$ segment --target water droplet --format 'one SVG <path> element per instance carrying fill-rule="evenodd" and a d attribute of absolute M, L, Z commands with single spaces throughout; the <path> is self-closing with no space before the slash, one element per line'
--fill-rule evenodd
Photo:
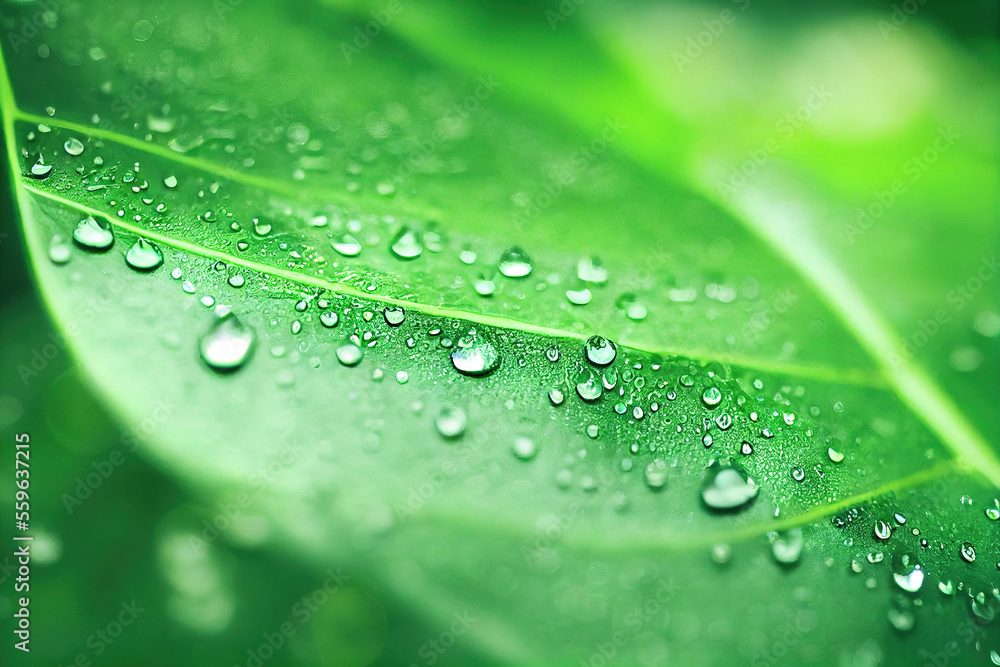
<path fill-rule="evenodd" d="M 30 167 L 29 174 L 32 178 L 39 180 L 43 180 L 49 177 L 53 169 L 52 165 L 43 164 L 41 156 L 38 161 Z"/>
<path fill-rule="evenodd" d="M 397 383 L 402 385 L 407 383 L 409 379 L 408 371 L 400 370 L 395 375 Z"/>
<path fill-rule="evenodd" d="M 625 310 L 626 317 L 634 321 L 643 321 L 648 315 L 648 308 L 644 304 L 637 302 L 631 302 L 626 305 Z"/>
<path fill-rule="evenodd" d="M 443 407 L 435 418 L 435 426 L 442 437 L 449 439 L 454 439 L 459 437 L 464 434 L 467 424 L 467 418 L 465 413 L 461 409 L 452 407 Z"/>
<path fill-rule="evenodd" d="M 134 269 L 142 271 L 151 271 L 160 266 L 163 262 L 163 258 L 162 254 L 156 245 L 140 237 L 127 252 L 125 258 L 128 265 Z"/>
<path fill-rule="evenodd" d="M 296 335 L 300 333 L 302 329 L 301 321 L 297 320 L 294 320 L 291 325 L 290 329 L 292 334 Z"/>
<path fill-rule="evenodd" d="M 608 366 L 614 361 L 617 355 L 617 347 L 613 342 L 601 336 L 592 336 L 586 342 L 584 348 L 585 356 L 588 361 L 596 366 Z"/>
<path fill-rule="evenodd" d="M 84 152 L 85 146 L 77 137 L 72 137 L 64 143 L 64 149 L 70 156 L 79 156 Z"/>
<path fill-rule="evenodd" d="M 549 393 L 549 399 L 553 406 L 558 406 L 562 404 L 565 399 L 564 395 L 562 391 L 558 389 L 552 389 Z"/>
<path fill-rule="evenodd" d="M 537 453 L 537 447 L 533 440 L 525 437 L 517 437 L 512 444 L 512 450 L 517 457 L 522 460 L 531 460 Z"/>
<path fill-rule="evenodd" d="M 722 399 L 722 393 L 718 388 L 713 386 L 705 389 L 702 395 L 702 399 L 705 405 L 709 408 L 714 408 L 719 405 Z"/>
<path fill-rule="evenodd" d="M 138 21 L 133 25 L 132 32 L 132 36 L 135 41 L 142 42 L 146 41 L 151 37 L 153 30 L 153 25 L 149 20 L 143 19 Z"/>
<path fill-rule="evenodd" d="M 593 295 L 587 287 L 580 290 L 567 290 L 565 294 L 570 303 L 574 305 L 586 305 L 590 303 Z"/>
<path fill-rule="evenodd" d="M 332 311 L 325 311 L 320 314 L 320 322 L 324 327 L 331 328 L 336 327 L 339 321 L 339 317 L 337 313 Z"/>
<path fill-rule="evenodd" d="M 711 447 L 714 442 L 713 436 L 709 433 L 705 433 L 702 438 L 703 446 L 707 448 Z"/>
<path fill-rule="evenodd" d="M 645 472 L 645 480 L 650 489 L 659 490 L 665 486 L 667 479 L 667 465 L 662 459 L 655 459 L 647 465 Z"/>
<path fill-rule="evenodd" d="M 963 560 L 969 563 L 975 562 L 976 558 L 976 554 L 974 546 L 969 542 L 963 542 L 960 548 L 960 555 Z"/>
<path fill-rule="evenodd" d="M 732 557 L 732 548 L 727 544 L 717 544 L 712 547 L 711 555 L 712 561 L 719 565 L 723 565 L 729 562 Z"/>
<path fill-rule="evenodd" d="M 578 379 L 576 386 L 576 391 L 580 398 L 587 402 L 593 402 L 599 399 L 603 392 L 602 382 L 594 372 L 588 369 L 583 369 Z"/>
<path fill-rule="evenodd" d="M 330 244 L 336 252 L 345 257 L 355 257 L 361 253 L 362 247 L 358 240 L 351 233 L 344 233 L 336 236 L 331 240 Z"/>
<path fill-rule="evenodd" d="M 905 516 L 899 513 L 894 513 L 894 519 L 898 525 L 905 525 L 907 521 Z"/>
<path fill-rule="evenodd" d="M 716 466 L 709 469 L 708 476 L 702 488 L 701 497 L 706 507 L 717 512 L 728 512 L 737 511 L 749 505 L 757 496 L 759 488 L 741 469 L 731 466 Z"/>
<path fill-rule="evenodd" d="M 69 245 L 64 240 L 62 236 L 55 235 L 51 238 L 48 250 L 48 254 L 51 261 L 56 264 L 66 264 L 71 258 Z"/>
<path fill-rule="evenodd" d="M 261 236 L 267 236 L 272 230 L 272 225 L 270 221 L 259 218 L 253 218 L 252 221 L 255 233 Z"/>
<path fill-rule="evenodd" d="M 832 448 L 828 448 L 828 456 L 831 461 L 835 463 L 839 463 L 843 461 L 845 455 L 835 450 L 831 447 Z"/>
<path fill-rule="evenodd" d="M 884 554 L 880 551 L 875 552 L 871 552 L 867 555 L 867 559 L 870 563 L 875 564 L 882 562 L 884 559 Z"/>
<path fill-rule="evenodd" d="M 554 363 L 558 361 L 560 357 L 560 351 L 559 346 L 555 345 L 546 349 L 545 354 L 546 358 L 550 361 Z"/>
<path fill-rule="evenodd" d="M 741 454 L 747 456 L 753 453 L 754 450 L 752 444 L 744 440 L 741 444 L 740 450 Z"/>
<path fill-rule="evenodd" d="M 888 540 L 891 536 L 891 526 L 886 522 L 882 520 L 876 520 L 874 527 L 874 534 L 876 538 L 883 541 Z"/>
<path fill-rule="evenodd" d="M 590 424 L 585 428 L 586 433 L 591 439 L 595 439 L 599 436 L 600 432 L 600 428 L 595 424 Z"/>
<path fill-rule="evenodd" d="M 912 612 L 908 609 L 898 609 L 893 607 L 888 610 L 888 618 L 892 626 L 897 630 L 901 632 L 908 632 L 913 629 L 915 622 L 915 618 Z"/>
<path fill-rule="evenodd" d="M 803 469 L 798 467 L 791 470 L 791 475 L 794 481 L 798 482 L 802 482 L 805 477 L 805 473 Z"/>
<path fill-rule="evenodd" d="M 598 284 L 606 283 L 608 276 L 607 270 L 604 268 L 600 259 L 596 257 L 584 257 L 579 260 L 577 268 L 577 275 L 581 281 Z"/>
<path fill-rule="evenodd" d="M 243 276 L 238 274 L 235 274 L 227 280 L 229 285 L 235 288 L 240 288 L 245 284 L 245 280 Z"/>
<path fill-rule="evenodd" d="M 173 175 L 164 178 L 163 184 L 164 182 L 165 187 L 173 189 L 177 187 L 178 183 L 178 179 Z"/>
<path fill-rule="evenodd" d="M 405 320 L 405 310 L 401 307 L 386 307 L 383 312 L 384 320 L 392 327 L 399 327 Z"/>
<path fill-rule="evenodd" d="M 364 355 L 363 351 L 359 346 L 352 342 L 346 342 L 336 349 L 336 355 L 339 362 L 345 366 L 351 367 L 360 363 Z"/>
<path fill-rule="evenodd" d="M 74 242 L 85 249 L 99 252 L 108 250 L 113 245 L 114 237 L 110 224 L 103 220 L 98 221 L 93 216 L 89 216 L 78 224 L 73 233 Z"/>
<path fill-rule="evenodd" d="M 491 280 L 483 278 L 485 279 L 479 279 L 474 282 L 474 289 L 480 296 L 487 297 L 492 296 L 496 290 L 496 284 Z"/>
<path fill-rule="evenodd" d="M 985 513 L 988 519 L 996 521 L 1000 519 L 1000 509 L 994 508 L 986 508 Z"/>
<path fill-rule="evenodd" d="M 450 355 L 453 366 L 462 374 L 470 376 L 484 376 L 494 371 L 498 366 L 501 360 L 500 356 L 493 344 L 485 337 L 473 329 L 459 341 L 459 346 Z"/>
<path fill-rule="evenodd" d="M 948 580 L 948 582 L 942 581 L 938 583 L 938 588 L 942 594 L 950 596 L 954 594 L 954 585 L 952 581 Z"/>
<path fill-rule="evenodd" d="M 923 583 L 925 576 L 923 569 L 913 556 L 908 554 L 901 554 L 903 555 L 893 557 L 893 578 L 898 587 L 907 592 L 914 593 L 920 590 Z"/>
<path fill-rule="evenodd" d="M 723 413 L 716 416 L 715 422 L 720 429 L 724 431 L 729 429 L 732 425 L 733 421 L 732 417 L 727 413 Z"/>
<path fill-rule="evenodd" d="M 390 247 L 392 253 L 398 258 L 404 260 L 412 260 L 418 258 L 422 254 L 423 246 L 421 238 L 419 233 L 404 226 L 392 239 Z"/>
<path fill-rule="evenodd" d="M 200 341 L 200 352 L 202 358 L 208 366 L 219 372 L 231 372 L 237 370 L 248 360 L 252 353 L 255 339 L 252 329 L 242 324 L 233 313 L 229 313 L 218 319 Z"/>
<path fill-rule="evenodd" d="M 195 287 L 193 283 L 189 280 L 184 280 L 181 285 L 183 291 L 189 294 L 193 294 L 195 291 Z"/>
<path fill-rule="evenodd" d="M 520 278 L 528 276 L 532 271 L 533 267 L 530 259 L 521 247 L 513 246 L 504 250 L 501 256 L 499 266 L 500 273 L 507 277 L 514 278 Z"/>
<path fill-rule="evenodd" d="M 802 531 L 798 527 L 781 534 L 776 534 L 771 544 L 773 557 L 779 564 L 786 565 L 791 565 L 796 563 L 800 560 L 804 543 Z"/>
<path fill-rule="evenodd" d="M 474 264 L 478 256 L 476 252 L 470 249 L 465 249 L 460 252 L 459 257 L 461 262 L 467 265 Z"/>

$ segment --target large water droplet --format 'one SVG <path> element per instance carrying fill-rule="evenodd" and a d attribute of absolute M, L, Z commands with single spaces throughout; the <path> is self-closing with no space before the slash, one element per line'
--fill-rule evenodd
<path fill-rule="evenodd" d="M 271 222 L 265 219 L 257 218 L 253 218 L 252 221 L 255 233 L 261 236 L 266 236 L 271 232 L 272 228 Z"/>
<path fill-rule="evenodd" d="M 716 387 L 712 386 L 705 389 L 702 395 L 703 402 L 707 407 L 712 408 L 717 407 L 720 403 L 722 399 L 722 392 Z"/>
<path fill-rule="evenodd" d="M 710 469 L 701 494 L 705 506 L 711 510 L 719 512 L 728 512 L 740 510 L 750 504 L 756 498 L 759 488 L 741 469 L 732 466 L 720 467 L 716 466 Z"/>
<path fill-rule="evenodd" d="M 593 296 L 589 288 L 584 288 L 579 290 L 567 290 L 565 294 L 569 302 L 574 305 L 586 305 L 590 303 Z"/>
<path fill-rule="evenodd" d="M 85 148 L 83 143 L 77 137 L 72 137 L 64 143 L 64 149 L 70 156 L 78 156 L 82 154 Z"/>
<path fill-rule="evenodd" d="M 876 520 L 874 528 L 874 534 L 876 538 L 883 541 L 888 540 L 891 536 L 891 526 L 886 522 L 882 520 Z"/>
<path fill-rule="evenodd" d="M 362 349 L 357 345 L 352 342 L 344 342 L 336 351 L 336 355 L 339 362 L 345 366 L 351 367 L 360 363 L 364 354 Z"/>
<path fill-rule="evenodd" d="M 454 367 L 461 373 L 470 376 L 483 376 L 487 375 L 496 369 L 500 362 L 500 356 L 493 344 L 486 338 L 473 329 L 459 341 L 459 346 L 451 353 L 450 357 Z"/>
<path fill-rule="evenodd" d="M 421 238 L 419 233 L 404 226 L 395 236 L 391 242 L 390 248 L 392 253 L 398 258 L 404 260 L 412 260 L 418 258 L 422 254 L 423 246 Z"/>
<path fill-rule="evenodd" d="M 615 360 L 617 353 L 617 347 L 613 342 L 601 336 L 592 336 L 585 343 L 584 350 L 586 359 L 591 363 L 597 366 L 605 366 L 609 365 Z"/>
<path fill-rule="evenodd" d="M 125 258 L 128 265 L 136 270 L 145 271 L 151 271 L 160 266 L 163 262 L 163 258 L 162 254 L 156 245 L 140 237 L 127 252 Z"/>
<path fill-rule="evenodd" d="M 532 271 L 533 267 L 530 259 L 523 249 L 515 245 L 504 250 L 500 258 L 499 269 L 504 276 L 512 278 L 520 278 L 528 276 Z"/>
<path fill-rule="evenodd" d="M 329 310 L 321 313 L 320 318 L 321 323 L 324 327 L 331 328 L 336 327 L 339 321 L 339 317 L 337 313 Z"/>
<path fill-rule="evenodd" d="M 925 574 L 920 564 L 917 562 L 915 557 L 909 554 L 904 554 L 893 557 L 893 578 L 898 587 L 907 592 L 914 593 L 918 591 L 921 587 L 925 578 Z"/>
<path fill-rule="evenodd" d="M 202 358 L 208 366 L 219 372 L 231 372 L 237 370 L 248 360 L 252 353 L 255 339 L 252 329 L 242 324 L 233 313 L 229 313 L 216 321 L 208 332 L 202 338 L 200 342 L 200 351 Z"/>
<path fill-rule="evenodd" d="M 50 241 L 48 252 L 49 257 L 52 262 L 56 264 L 66 264 L 71 258 L 69 245 L 66 243 L 61 235 L 54 235 Z"/>
<path fill-rule="evenodd" d="M 577 379 L 576 390 L 581 399 L 588 402 L 593 402 L 599 399 L 603 392 L 602 380 L 595 373 L 589 369 L 583 369 L 580 375 Z"/>
<path fill-rule="evenodd" d="M 771 545 L 773 557 L 779 564 L 786 565 L 791 565 L 796 563 L 800 560 L 804 543 L 802 531 L 798 528 L 794 528 L 784 533 L 775 535 Z"/>
<path fill-rule="evenodd" d="M 336 236 L 331 240 L 330 244 L 336 252 L 346 257 L 353 257 L 358 255 L 362 252 L 362 247 L 358 240 L 352 235 L 348 233 L 344 233 Z"/>
<path fill-rule="evenodd" d="M 452 407 L 443 407 L 435 419 L 435 426 L 442 437 L 450 439 L 454 439 L 460 437 L 465 431 L 467 424 L 467 418 L 465 414 L 461 409 Z"/>
<path fill-rule="evenodd" d="M 383 312 L 386 323 L 393 327 L 399 327 L 405 320 L 405 310 L 401 307 L 386 307 Z"/>
<path fill-rule="evenodd" d="M 177 187 L 178 183 L 178 179 L 173 175 L 165 177 L 163 182 L 166 187 L 172 189 Z"/>
<path fill-rule="evenodd" d="M 103 220 L 98 221 L 93 216 L 89 216 L 78 224 L 73 233 L 74 241 L 85 249 L 100 252 L 108 250 L 113 245 L 114 237 L 110 224 Z"/>
<path fill-rule="evenodd" d="M 43 180 L 49 177 L 53 169 L 53 165 L 44 164 L 41 157 L 39 157 L 38 161 L 30 167 L 29 174 L 32 178 L 39 180 Z"/>

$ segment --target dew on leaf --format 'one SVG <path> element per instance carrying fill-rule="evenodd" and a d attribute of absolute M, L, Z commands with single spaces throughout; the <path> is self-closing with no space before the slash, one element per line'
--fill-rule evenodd
<path fill-rule="evenodd" d="M 888 610 L 888 618 L 892 626 L 897 630 L 901 632 L 908 632 L 913 629 L 915 622 L 914 614 L 908 609 L 900 609 L 893 607 Z"/>
<path fill-rule="evenodd" d="M 252 221 L 254 230 L 259 236 L 266 236 L 272 231 L 272 225 L 269 221 L 259 218 L 253 218 Z"/>
<path fill-rule="evenodd" d="M 125 257 L 127 264 L 132 268 L 141 271 L 151 271 L 160 266 L 163 262 L 163 257 L 161 252 L 156 245 L 140 237 L 128 250 Z"/>
<path fill-rule="evenodd" d="M 390 245 L 390 249 L 393 255 L 399 259 L 404 260 L 412 260 L 420 257 L 423 251 L 423 244 L 419 233 L 407 227 L 402 227 L 393 238 Z"/>
<path fill-rule="evenodd" d="M 590 303 L 593 296 L 591 292 L 587 287 L 579 290 L 567 290 L 565 294 L 569 302 L 574 305 L 586 305 Z"/>
<path fill-rule="evenodd" d="M 596 439 L 600 433 L 600 429 L 598 425 L 594 424 L 591 424 L 586 427 L 585 431 L 588 436 L 592 439 Z"/>
<path fill-rule="evenodd" d="M 732 548 L 727 544 L 716 544 L 712 547 L 711 554 L 711 558 L 713 562 L 719 565 L 723 565 L 729 562 L 732 557 Z"/>
<path fill-rule="evenodd" d="M 383 312 L 384 318 L 387 324 L 388 324 L 392 327 L 399 327 L 405 320 L 405 310 L 401 307 L 386 307 Z"/>
<path fill-rule="evenodd" d="M 565 399 L 564 395 L 562 391 L 558 389 L 552 389 L 548 395 L 550 401 L 553 406 L 558 406 L 562 404 Z"/>
<path fill-rule="evenodd" d="M 715 421 L 716 425 L 723 431 L 728 430 L 732 425 L 733 421 L 731 416 L 727 413 L 723 413 L 716 416 Z"/>
<path fill-rule="evenodd" d="M 409 378 L 408 372 L 403 370 L 399 370 L 395 375 L 396 380 L 398 384 L 405 384 L 408 382 Z"/>
<path fill-rule="evenodd" d="M 518 458 L 526 461 L 532 459 L 537 453 L 537 447 L 534 441 L 526 437 L 517 437 L 512 444 L 512 450 L 515 455 Z"/>
<path fill-rule="evenodd" d="M 55 264 L 65 264 L 71 259 L 70 248 L 61 235 L 54 235 L 50 241 L 48 249 L 48 255 L 50 260 Z"/>
<path fill-rule="evenodd" d="M 660 490 L 665 486 L 667 479 L 667 465 L 662 459 L 655 459 L 648 464 L 645 470 L 645 480 L 648 487 L 654 490 Z"/>
<path fill-rule="evenodd" d="M 461 409 L 453 407 L 443 407 L 435 418 L 435 426 L 441 436 L 448 439 L 454 439 L 459 437 L 465 432 L 467 424 L 467 418 L 465 413 Z"/>
<path fill-rule="evenodd" d="M 163 182 L 165 187 L 172 189 L 177 187 L 178 183 L 178 179 L 173 174 L 164 178 Z"/>
<path fill-rule="evenodd" d="M 499 270 L 502 275 L 511 278 L 522 278 L 527 276 L 533 271 L 533 266 L 529 257 L 520 247 L 513 246 L 504 250 L 501 256 L 499 264 Z"/>
<path fill-rule="evenodd" d="M 77 137 L 72 137 L 64 142 L 64 149 L 66 153 L 72 156 L 79 156 L 84 152 L 85 146 Z"/>
<path fill-rule="evenodd" d="M 255 337 L 252 329 L 242 324 L 232 312 L 218 319 L 201 339 L 199 346 L 201 357 L 210 368 L 219 372 L 232 372 L 243 366 L 251 355 L 254 347 Z"/>
<path fill-rule="evenodd" d="M 712 386 L 705 389 L 702 395 L 702 402 L 709 408 L 714 408 L 718 406 L 722 399 L 722 392 L 716 387 Z"/>
<path fill-rule="evenodd" d="M 963 560 L 969 563 L 975 562 L 976 558 L 976 554 L 974 546 L 969 542 L 962 542 L 960 549 L 960 555 Z"/>
<path fill-rule="evenodd" d="M 920 590 L 925 577 L 925 573 L 921 566 L 911 554 L 903 554 L 902 555 L 893 557 L 893 578 L 897 586 L 903 590 L 910 593 L 914 593 Z"/>
<path fill-rule="evenodd" d="M 771 544 L 773 557 L 779 564 L 786 565 L 791 565 L 796 563 L 800 560 L 804 543 L 802 530 L 798 528 L 794 528 L 786 532 L 776 534 L 772 540 Z"/>
<path fill-rule="evenodd" d="M 891 526 L 886 522 L 882 520 L 876 520 L 874 527 L 874 534 L 876 538 L 883 541 L 888 540 L 891 536 Z"/>
<path fill-rule="evenodd" d="M 587 402 L 593 402 L 599 399 L 603 392 L 602 382 L 594 372 L 588 369 L 584 369 L 578 378 L 576 386 L 576 391 L 580 398 Z"/>
<path fill-rule="evenodd" d="M 478 279 L 473 283 L 473 287 L 477 294 L 484 297 L 492 296 L 496 290 L 496 285 L 492 280 L 486 279 Z"/>
<path fill-rule="evenodd" d="M 615 359 L 617 355 L 617 347 L 613 342 L 601 336 L 594 336 L 590 337 L 586 342 L 584 347 L 585 357 L 591 364 L 602 367 L 610 365 Z"/>
<path fill-rule="evenodd" d="M 947 581 L 942 581 L 938 582 L 938 588 L 942 594 L 950 596 L 954 594 L 954 586 L 953 581 L 949 580 Z"/>
<path fill-rule="evenodd" d="M 352 342 L 346 342 L 337 347 L 336 354 L 338 360 L 342 365 L 350 367 L 360 363 L 364 354 L 363 350 L 356 344 Z"/>
<path fill-rule="evenodd" d="M 599 258 L 594 256 L 590 257 L 585 257 L 580 259 L 577 266 L 577 275 L 579 279 L 585 282 L 597 284 L 602 284 L 606 282 L 608 277 L 607 271 L 603 266 Z"/>
<path fill-rule="evenodd" d="M 97 220 L 93 216 L 89 216 L 78 224 L 73 233 L 73 239 L 78 245 L 87 250 L 99 252 L 106 251 L 113 245 L 114 237 L 110 224 L 103 220 Z"/>
<path fill-rule="evenodd" d="M 484 376 L 489 374 L 497 368 L 501 359 L 499 354 L 493 344 L 484 336 L 473 329 L 459 341 L 459 347 L 455 348 L 450 356 L 453 366 L 461 373 L 468 376 Z"/>
<path fill-rule="evenodd" d="M 750 504 L 758 495 L 759 487 L 740 469 L 733 466 L 716 466 L 709 469 L 707 477 L 702 487 L 701 496 L 704 505 L 709 509 L 716 512 L 732 512 L 741 510 Z"/>
<path fill-rule="evenodd" d="M 335 251 L 341 255 L 347 257 L 354 257 L 360 254 L 362 250 L 362 246 L 356 238 L 349 233 L 345 233 L 335 236 L 329 243 Z"/>
<path fill-rule="evenodd" d="M 844 454 L 835 450 L 831 447 L 832 448 L 828 448 L 827 453 L 830 460 L 835 463 L 839 463 L 843 461 L 844 457 Z"/>
<path fill-rule="evenodd" d="M 802 482 L 805 477 L 805 473 L 803 469 L 798 467 L 792 469 L 791 474 L 794 481 L 798 482 Z"/>
<path fill-rule="evenodd" d="M 29 174 L 32 178 L 39 180 L 43 180 L 49 177 L 53 169 L 53 166 L 43 163 L 40 156 L 38 161 L 30 167 Z"/>

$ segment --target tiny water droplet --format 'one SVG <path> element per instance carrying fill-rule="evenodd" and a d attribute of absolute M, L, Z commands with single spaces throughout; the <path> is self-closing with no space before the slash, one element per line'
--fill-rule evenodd
<path fill-rule="evenodd" d="M 252 221 L 255 232 L 261 236 L 267 236 L 272 230 L 272 225 L 270 221 L 258 218 L 253 218 Z"/>
<path fill-rule="evenodd" d="M 252 354 L 255 338 L 253 330 L 242 324 L 232 312 L 218 319 L 202 338 L 199 347 L 202 358 L 209 367 L 219 372 L 232 372 L 242 367 Z"/>
<path fill-rule="evenodd" d="M 747 456 L 753 453 L 754 450 L 752 444 L 747 441 L 742 441 L 740 449 L 741 454 Z"/>
<path fill-rule="evenodd" d="M 497 368 L 501 359 L 499 354 L 493 344 L 483 335 L 473 329 L 459 341 L 459 345 L 450 355 L 453 366 L 462 374 L 470 376 L 484 376 L 489 374 Z"/>
<path fill-rule="evenodd" d="M 600 432 L 600 428 L 595 424 L 590 424 L 585 428 L 586 433 L 591 439 L 595 439 L 599 436 Z"/>
<path fill-rule="evenodd" d="M 418 258 L 422 254 L 423 246 L 421 238 L 419 233 L 404 226 L 393 238 L 391 242 L 390 248 L 393 255 L 402 260 L 412 260 Z"/>
<path fill-rule="evenodd" d="M 791 474 L 794 481 L 798 482 L 802 482 L 805 477 L 805 473 L 803 469 L 798 467 L 792 469 Z"/>
<path fill-rule="evenodd" d="M 938 583 L 938 588 L 942 594 L 950 596 L 954 594 L 954 585 L 952 581 L 948 580 L 948 582 L 942 581 Z"/>
<path fill-rule="evenodd" d="M 601 336 L 594 336 L 589 338 L 585 343 L 584 350 L 586 359 L 592 364 L 596 366 L 608 366 L 614 361 L 617 355 L 617 347 L 613 342 Z"/>
<path fill-rule="evenodd" d="M 392 327 L 399 327 L 405 320 L 405 310 L 401 307 L 386 307 L 383 312 L 384 318 L 387 324 L 388 324 Z"/>
<path fill-rule="evenodd" d="M 976 554 L 974 546 L 969 542 L 963 542 L 960 548 L 960 555 L 963 560 L 969 563 L 975 562 L 976 558 Z"/>
<path fill-rule="evenodd" d="M 32 178 L 39 180 L 43 180 L 49 177 L 53 169 L 53 165 L 44 164 L 41 157 L 39 157 L 38 161 L 30 167 L 29 174 Z"/>
<path fill-rule="evenodd" d="M 165 187 L 173 189 L 177 187 L 178 183 L 178 179 L 173 175 L 165 177 L 163 182 Z"/>
<path fill-rule="evenodd" d="M 732 557 L 732 548 L 727 544 L 717 544 L 712 547 L 711 556 L 713 562 L 719 565 L 723 565 L 729 562 Z"/>
<path fill-rule="evenodd" d="M 93 216 L 89 216 L 78 224 L 73 233 L 74 240 L 78 245 L 87 250 L 99 252 L 106 251 L 113 245 L 114 237 L 110 224 L 103 220 L 96 220 Z"/>
<path fill-rule="evenodd" d="M 467 424 L 467 418 L 465 414 L 461 409 L 452 407 L 443 407 L 435 418 L 435 425 L 440 435 L 445 438 L 450 439 L 458 438 L 465 432 Z"/>
<path fill-rule="evenodd" d="M 831 447 L 832 448 L 828 448 L 828 456 L 831 461 L 835 463 L 839 463 L 843 461 L 845 455 L 835 450 Z"/>
<path fill-rule="evenodd" d="M 486 297 L 492 296 L 496 290 L 496 284 L 491 280 L 483 278 L 485 279 L 479 279 L 475 281 L 473 286 L 475 291 L 481 296 Z"/>
<path fill-rule="evenodd" d="M 732 417 L 727 413 L 723 413 L 716 416 L 715 422 L 720 429 L 724 431 L 729 429 L 732 425 L 733 421 Z"/>
<path fill-rule="evenodd" d="M 465 249 L 460 252 L 459 258 L 461 262 L 467 265 L 474 264 L 477 258 L 477 253 L 470 249 Z"/>
<path fill-rule="evenodd" d="M 84 152 L 85 146 L 77 137 L 72 137 L 64 143 L 64 149 L 66 153 L 72 156 L 79 156 Z"/>
<path fill-rule="evenodd" d="M 925 578 L 925 574 L 922 568 L 913 556 L 906 554 L 893 557 L 893 578 L 898 587 L 907 592 L 914 593 L 918 591 L 921 587 Z"/>
<path fill-rule="evenodd" d="M 531 460 L 537 453 L 537 448 L 534 441 L 525 437 L 517 437 L 512 444 L 512 450 L 517 457 L 522 460 Z"/>
<path fill-rule="evenodd" d="M 553 406 L 558 406 L 563 403 L 565 398 L 563 392 L 558 389 L 553 389 L 548 393 L 549 399 Z"/>
<path fill-rule="evenodd" d="M 400 370 L 395 375 L 397 383 L 402 385 L 407 383 L 409 379 L 408 371 Z"/>
<path fill-rule="evenodd" d="M 569 302 L 574 305 L 586 305 L 590 303 L 593 295 L 587 287 L 579 290 L 567 290 L 565 294 Z"/>
<path fill-rule="evenodd" d="M 729 512 L 738 511 L 749 505 L 758 495 L 759 487 L 740 469 L 733 466 L 715 466 L 709 469 L 708 475 L 702 489 L 701 495 L 703 502 L 708 509 L 718 512 Z"/>
<path fill-rule="evenodd" d="M 359 346 L 352 342 L 346 342 L 336 349 L 336 355 L 339 362 L 343 365 L 349 367 L 355 366 L 360 363 L 364 355 L 363 351 Z"/>
<path fill-rule="evenodd" d="M 576 391 L 580 398 L 587 402 L 593 402 L 599 399 L 603 392 L 602 382 L 594 372 L 588 369 L 584 369 L 578 378 L 576 386 Z"/>
<path fill-rule="evenodd" d="M 235 274 L 227 280 L 229 285 L 235 288 L 240 288 L 245 284 L 245 280 L 243 276 L 238 274 Z"/>
<path fill-rule="evenodd" d="M 874 527 L 874 534 L 876 538 L 883 541 L 888 540 L 891 536 L 891 526 L 886 522 L 882 520 L 876 520 Z"/>
<path fill-rule="evenodd" d="M 520 278 L 528 276 L 532 272 L 533 267 L 530 259 L 523 249 L 515 245 L 504 250 L 501 256 L 499 266 L 500 273 L 507 277 L 514 278 Z"/>
<path fill-rule="evenodd" d="M 125 258 L 128 265 L 132 268 L 141 271 L 151 271 L 160 266 L 163 262 L 163 258 L 162 254 L 156 245 L 140 237 L 127 252 Z"/>

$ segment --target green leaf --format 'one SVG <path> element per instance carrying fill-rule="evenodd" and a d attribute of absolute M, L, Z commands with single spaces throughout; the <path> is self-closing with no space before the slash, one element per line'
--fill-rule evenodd
<path fill-rule="evenodd" d="M 760 178 L 724 198 L 718 174 L 768 137 L 773 116 L 800 102 L 761 91 L 751 105 L 758 119 L 717 112 L 709 97 L 685 101 L 655 32 L 680 21 L 696 34 L 703 14 L 676 15 L 654 6 L 588 7 L 553 31 L 544 14 L 431 3 L 385 7 L 176 3 L 158 12 L 140 2 L 85 16 L 71 10 L 46 36 L 48 55 L 6 44 L 1 115 L 26 242 L 40 290 L 88 375 L 149 460 L 180 480 L 205 506 L 202 518 L 170 519 L 161 530 L 161 567 L 173 599 L 192 601 L 172 572 L 192 559 L 209 569 L 227 544 L 284 550 L 319 573 L 341 565 L 366 592 L 308 621 L 315 637 L 356 635 L 357 663 L 383 652 L 386 663 L 521 664 L 712 664 L 735 658 L 755 664 L 912 664 L 956 641 L 965 660 L 995 648 L 997 525 L 990 517 L 1000 477 L 995 441 L 997 346 L 967 337 L 972 316 L 998 317 L 995 290 L 975 290 L 918 355 L 901 354 L 903 341 L 948 300 L 948 289 L 979 271 L 978 248 L 995 247 L 995 196 L 956 197 L 950 178 L 996 185 L 996 156 L 977 139 L 996 129 L 981 117 L 965 117 L 956 145 L 920 183 L 923 218 L 902 200 L 857 244 L 843 240 L 846 215 L 884 181 L 885 173 L 845 174 L 852 160 L 919 151 L 927 128 L 947 124 L 958 103 L 919 109 L 841 150 L 854 106 L 814 119 L 785 146 L 796 169 L 765 163 Z M 701 492 L 721 466 L 738 466 L 755 482 L 756 496 L 735 511 L 712 511 Z M 947 44 L 931 80 L 980 76 L 980 65 Z M 433 628 L 429 637 L 379 635 L 380 606 Z M 88 216 L 115 235 L 111 249 L 71 247 L 74 231 Z M 741 38 L 790 70 L 794 56 L 767 48 L 771 27 L 762 21 Z M 950 351 L 964 344 L 982 358 L 974 383 L 948 364 Z M 516 247 L 530 256 L 530 276 L 503 275 L 501 258 Z M 596 333 L 617 344 L 615 360 L 586 359 L 585 342 Z M 164 261 L 132 269 L 127 252 L 144 238 Z M 822 42 L 808 18 L 791 25 L 804 50 Z M 933 245 L 958 209 L 965 211 L 961 238 Z M 908 573 L 915 558 L 927 577 L 918 591 L 904 591 Z M 884 247 L 915 226 L 923 231 L 891 258 Z M 316 664 L 333 664 L 336 650 L 315 640 Z M 469 366 L 494 351 L 496 369 L 469 375 Z M 219 584 L 199 593 L 201 603 L 234 595 Z M 432 642 L 452 632 L 461 648 L 440 652 Z M 345 233 L 362 246 L 359 255 L 334 248 Z M 596 255 L 607 280 L 583 282 Z M 884 49 L 870 45 L 857 56 L 867 62 Z M 716 58 L 741 45 L 719 39 Z"/>

